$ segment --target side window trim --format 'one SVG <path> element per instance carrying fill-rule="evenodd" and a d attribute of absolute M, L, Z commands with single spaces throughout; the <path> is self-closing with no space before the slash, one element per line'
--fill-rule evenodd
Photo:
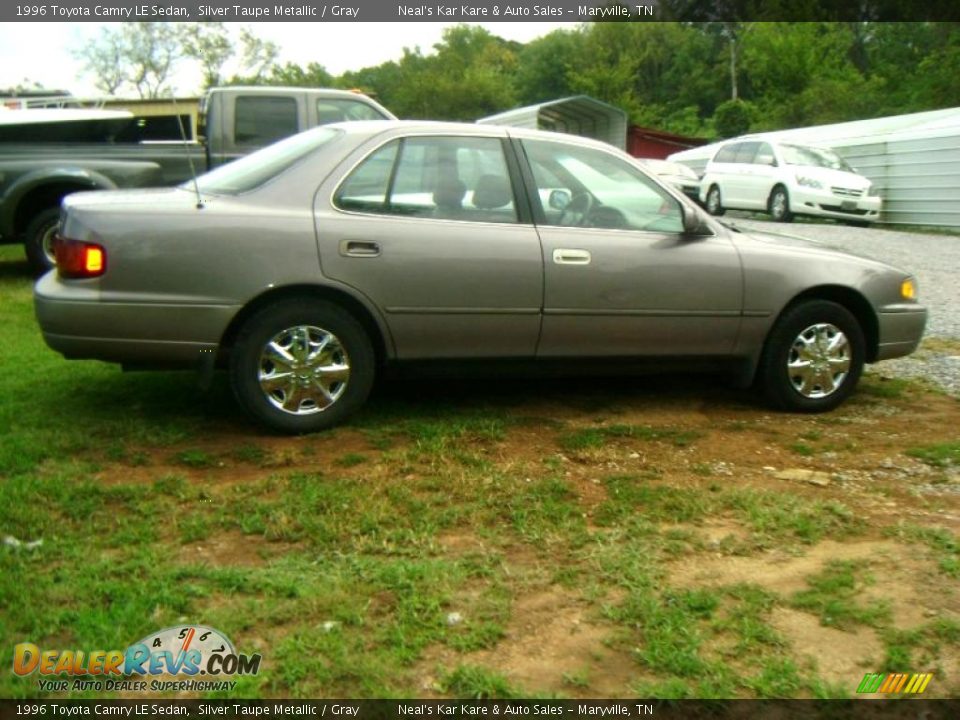
<path fill-rule="evenodd" d="M 385 193 L 384 204 L 384 210 L 389 211 L 392 207 L 392 199 L 401 160 L 403 156 L 406 144 L 406 137 L 400 137 L 398 143 L 397 151 L 391 168 Z M 381 148 L 386 146 L 385 143 Z"/>
<path fill-rule="evenodd" d="M 502 142 L 514 195 L 514 199 L 518 210 L 518 221 L 522 224 L 543 224 L 542 211 L 538 202 L 534 203 L 532 193 L 536 191 L 536 186 L 523 145 L 520 139 L 507 136 Z"/>

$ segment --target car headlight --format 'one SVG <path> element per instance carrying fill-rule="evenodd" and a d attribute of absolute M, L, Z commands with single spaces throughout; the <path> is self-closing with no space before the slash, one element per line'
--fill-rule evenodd
<path fill-rule="evenodd" d="M 910 277 L 902 281 L 900 289 L 902 298 L 908 300 L 916 300 L 918 291 L 916 279 L 912 277 Z"/>
<path fill-rule="evenodd" d="M 876 185 L 871 185 L 868 190 L 868 196 L 880 197 L 880 190 Z"/>
<path fill-rule="evenodd" d="M 822 189 L 823 187 L 822 183 L 816 179 L 808 178 L 804 176 L 796 176 L 796 180 L 799 185 L 815 189 Z"/>

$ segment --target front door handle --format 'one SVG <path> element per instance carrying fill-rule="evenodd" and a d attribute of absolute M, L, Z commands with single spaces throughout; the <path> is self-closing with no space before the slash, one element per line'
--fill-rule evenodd
<path fill-rule="evenodd" d="M 591 255 L 589 251 L 578 249 L 572 249 L 558 248 L 553 251 L 553 262 L 557 264 L 572 264 L 585 265 L 591 263 Z"/>
<path fill-rule="evenodd" d="M 378 243 L 370 241 L 346 240 L 340 242 L 339 250 L 341 255 L 349 257 L 361 257 L 365 258 L 374 257 L 378 257 L 381 253 L 381 249 Z"/>

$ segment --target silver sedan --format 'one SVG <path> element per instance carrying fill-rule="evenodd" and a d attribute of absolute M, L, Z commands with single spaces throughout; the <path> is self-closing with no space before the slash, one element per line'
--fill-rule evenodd
<path fill-rule="evenodd" d="M 854 391 L 864 364 L 911 353 L 920 341 L 927 316 L 910 273 L 831 249 L 724 226 L 611 146 L 573 136 L 491 126 L 415 122 L 366 122 L 324 126 L 283 141 L 177 188 L 73 194 L 64 201 L 56 269 L 37 281 L 35 310 L 47 344 L 68 358 L 93 358 L 135 367 L 227 368 L 238 403 L 253 417 L 277 431 L 309 433 L 338 423 L 364 403 L 377 373 L 392 364 L 434 361 L 592 368 L 594 363 L 722 370 L 744 386 L 757 383 L 776 407 L 818 412 L 836 407 Z"/>

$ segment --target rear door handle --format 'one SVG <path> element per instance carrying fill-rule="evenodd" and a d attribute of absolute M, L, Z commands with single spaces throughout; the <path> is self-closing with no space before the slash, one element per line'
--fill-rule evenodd
<path fill-rule="evenodd" d="M 589 251 L 578 249 L 572 249 L 558 248 L 553 251 L 553 262 L 557 264 L 572 264 L 585 265 L 591 263 L 591 255 Z"/>
<path fill-rule="evenodd" d="M 371 241 L 343 240 L 340 244 L 339 249 L 341 255 L 349 257 L 362 257 L 366 258 L 379 256 L 382 252 L 379 244 Z"/>

